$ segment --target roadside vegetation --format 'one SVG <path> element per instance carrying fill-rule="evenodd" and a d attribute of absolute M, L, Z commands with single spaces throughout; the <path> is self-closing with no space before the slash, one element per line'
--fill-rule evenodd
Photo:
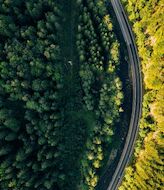
<path fill-rule="evenodd" d="M 1 41 L 0 46 L 0 189 L 7 190 L 30 190 L 34 189 L 43 190 L 93 190 L 97 184 L 101 173 L 101 168 L 104 167 L 109 145 L 113 144 L 113 136 L 117 128 L 116 123 L 119 123 L 120 113 L 123 111 L 122 106 L 123 97 L 122 86 L 118 73 L 120 66 L 120 45 L 113 31 L 113 27 L 110 16 L 107 11 L 104 1 L 100 0 L 66 0 L 28 0 L 24 1 L 20 0 L 12 1 L 0 0 L 0 37 Z"/>
<path fill-rule="evenodd" d="M 131 164 L 127 167 L 124 179 L 119 189 L 120 190 L 148 190 L 159 190 L 163 189 L 163 177 L 164 173 L 163 160 L 163 143 L 164 121 L 164 88 L 163 81 L 164 83 L 163 73 L 164 61 L 163 57 L 164 47 L 164 37 L 163 33 L 164 29 L 163 20 L 163 1 L 161 0 L 136 1 L 132 0 L 130 1 L 122 0 L 129 15 L 129 18 L 132 24 L 133 29 L 136 36 L 136 41 L 138 48 L 139 53 L 141 60 L 142 68 L 144 79 L 144 86 L 145 90 L 144 94 L 142 116 L 140 123 L 139 137 L 136 143 L 135 148 L 134 157 Z"/>

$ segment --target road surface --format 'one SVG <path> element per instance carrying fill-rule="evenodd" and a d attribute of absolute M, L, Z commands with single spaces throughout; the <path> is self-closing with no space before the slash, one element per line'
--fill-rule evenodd
<path fill-rule="evenodd" d="M 120 2 L 120 0 L 111 0 L 112 5 L 118 21 L 125 41 L 127 46 L 129 57 L 132 75 L 133 90 L 132 103 L 132 110 L 130 123 L 128 132 L 123 150 L 115 171 L 110 182 L 108 182 L 109 184 L 107 190 L 117 190 L 123 177 L 124 172 L 125 168 L 127 165 L 132 154 L 136 137 L 138 133 L 138 127 L 141 114 L 142 100 L 142 82 L 140 64 L 136 46 L 135 43 L 134 37 L 129 23 L 126 15 L 122 6 Z M 106 179 L 104 177 L 104 185 L 108 179 L 107 180 L 107 176 Z"/>

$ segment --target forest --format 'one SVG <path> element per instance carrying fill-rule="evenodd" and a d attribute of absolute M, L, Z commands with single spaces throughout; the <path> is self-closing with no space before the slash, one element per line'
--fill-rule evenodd
<path fill-rule="evenodd" d="M 144 84 L 144 95 L 143 102 L 142 117 L 140 122 L 140 126 L 139 135 L 135 147 L 134 156 L 129 166 L 127 167 L 124 178 L 119 190 L 163 190 L 163 178 L 164 174 L 163 161 L 163 143 L 164 121 L 164 76 L 163 78 L 164 70 L 164 59 L 163 55 L 164 51 L 164 27 L 163 23 L 164 15 L 163 0 L 142 0 L 137 1 L 133 0 L 128 1 L 126 0 L 122 0 L 123 3 L 129 16 L 136 39 L 136 42 L 141 60 Z"/>
<path fill-rule="evenodd" d="M 7 190 L 89 190 L 93 190 L 97 184 L 108 153 L 108 148 L 113 142 L 113 137 L 118 126 L 120 115 L 123 111 L 122 104 L 124 97 L 122 89 L 122 82 L 118 74 L 120 66 L 120 44 L 114 32 L 111 18 L 106 8 L 105 1 L 101 0 L 28 0 L 0 0 L 0 190 Z M 160 75 L 154 76 L 154 66 L 159 56 L 154 48 L 161 49 L 157 46 L 149 48 L 153 57 L 149 72 L 153 71 L 152 80 L 158 78 L 155 89 L 150 89 L 145 97 L 145 116 L 142 120 L 143 125 L 138 144 L 147 136 L 147 143 L 153 138 L 151 148 L 147 144 L 146 148 L 152 151 L 156 150 L 156 158 L 155 171 L 162 169 L 159 165 L 161 160 L 159 149 L 161 145 L 161 136 L 162 124 L 160 111 L 156 110 L 156 104 L 162 104 L 161 80 Z M 157 41 L 159 32 L 148 41 Z M 150 116 L 148 104 L 151 100 L 151 114 Z M 155 88 L 153 80 L 148 86 Z M 149 27 L 146 35 L 152 34 Z M 160 69 L 156 63 L 155 70 Z M 141 47 L 148 53 L 146 47 Z M 144 148 L 138 145 L 138 149 Z M 156 26 L 160 31 L 160 26 Z"/>

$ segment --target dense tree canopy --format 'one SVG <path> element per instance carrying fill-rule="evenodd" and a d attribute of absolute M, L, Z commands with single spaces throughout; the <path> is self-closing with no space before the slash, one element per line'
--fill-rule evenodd
<path fill-rule="evenodd" d="M 93 190 L 99 179 L 101 168 L 106 164 L 104 158 L 112 141 L 116 128 L 115 124 L 119 119 L 119 113 L 123 99 L 122 86 L 118 73 L 120 62 L 120 50 L 119 43 L 113 31 L 113 27 L 111 19 L 106 9 L 104 1 L 100 0 L 70 0 L 66 1 L 62 0 L 0 0 L 0 37 L 1 41 L 0 46 L 0 189 L 7 190 L 30 190 L 34 189 L 43 190 L 75 190 L 79 189 L 88 190 Z"/>
<path fill-rule="evenodd" d="M 135 33 L 140 57 L 141 57 L 142 68 L 144 76 L 145 92 L 143 103 L 142 118 L 140 124 L 140 128 L 139 137 L 136 144 L 135 151 L 135 157 L 131 165 L 127 168 L 123 182 L 119 190 L 141 190 L 153 189 L 161 190 L 163 187 L 163 170 L 162 153 L 163 145 L 162 140 L 164 125 L 164 103 L 163 68 L 164 64 L 163 59 L 164 46 L 162 44 L 164 43 L 163 28 L 163 4 L 162 0 L 136 1 L 132 0 L 128 1 L 124 0 L 125 6 L 133 25 L 133 29 Z"/>

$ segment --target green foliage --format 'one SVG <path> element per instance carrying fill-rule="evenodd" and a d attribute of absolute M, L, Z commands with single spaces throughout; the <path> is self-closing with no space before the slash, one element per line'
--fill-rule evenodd
<path fill-rule="evenodd" d="M 10 37 L 14 34 L 12 33 L 16 31 L 16 27 L 12 20 L 13 19 L 9 16 L 1 15 L 0 13 L 0 34 L 1 36 Z"/>
<path fill-rule="evenodd" d="M 25 190 L 39 189 L 40 190 L 52 190 L 56 189 L 69 190 L 77 190 L 77 188 L 85 190 L 93 190 L 97 184 L 100 176 L 101 168 L 106 164 L 104 160 L 107 149 L 111 143 L 115 132 L 115 124 L 119 119 L 119 111 L 121 107 L 123 97 L 121 83 L 117 73 L 120 64 L 119 55 L 119 44 L 113 31 L 113 26 L 110 17 L 106 11 L 105 1 L 99 0 L 76 1 L 32 0 L 23 1 L 19 0 L 6 0 L 0 2 L 0 37 L 2 41 L 0 48 L 0 159 L 0 189 Z"/>
<path fill-rule="evenodd" d="M 137 1 L 132 0 L 132 2 L 124 1 L 130 19 L 133 25 L 133 29 L 136 35 L 136 39 L 141 60 L 142 68 L 144 75 L 145 92 L 143 100 L 143 104 L 142 117 L 140 123 L 140 128 L 138 140 L 137 139 L 135 150 L 135 156 L 132 163 L 127 169 L 125 175 L 122 185 L 119 189 L 121 190 L 130 189 L 128 190 L 141 189 L 153 189 L 163 189 L 162 182 L 163 173 L 162 152 L 163 147 L 162 138 L 164 123 L 163 115 L 164 115 L 163 109 L 164 101 L 163 103 L 164 98 L 163 77 L 162 78 L 163 71 L 162 69 L 164 65 L 163 58 L 163 47 L 160 45 L 164 43 L 164 38 L 162 33 L 163 29 L 163 14 L 162 16 L 163 9 L 162 4 L 162 0 L 158 1 L 154 0 L 144 1 Z"/>
<path fill-rule="evenodd" d="M 85 178 L 85 183 L 88 187 L 89 190 L 92 190 L 97 184 L 99 177 L 98 173 L 105 163 L 104 162 L 104 156 L 107 150 L 103 147 L 107 147 L 112 141 L 112 137 L 114 133 L 114 125 L 115 121 L 119 118 L 119 111 L 123 97 L 121 90 L 121 83 L 116 73 L 119 63 L 120 65 L 119 54 L 119 44 L 113 32 L 110 17 L 107 13 L 106 7 L 104 1 L 95 1 L 89 0 L 85 6 L 81 6 L 81 11 L 79 19 L 78 31 L 77 36 L 77 41 L 76 43 L 79 55 L 79 60 L 81 64 L 79 74 L 81 78 L 84 95 L 84 103 L 87 109 L 95 112 L 96 118 L 96 124 L 91 133 L 89 138 L 86 143 L 87 150 L 83 157 L 81 167 L 82 172 Z M 80 187 L 84 187 L 82 183 Z"/>

